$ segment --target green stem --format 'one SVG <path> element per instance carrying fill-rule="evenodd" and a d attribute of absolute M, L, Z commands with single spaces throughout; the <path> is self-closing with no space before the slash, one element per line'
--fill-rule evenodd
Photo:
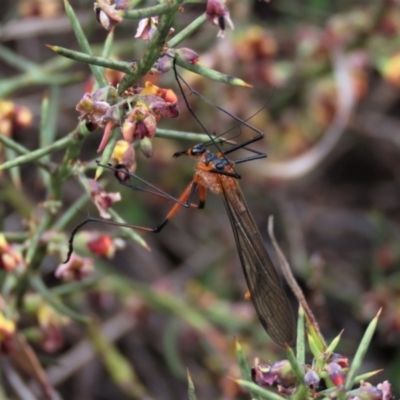
<path fill-rule="evenodd" d="M 206 17 L 205 13 L 203 14 L 197 18 L 181 31 L 168 41 L 168 47 L 173 48 L 174 48 L 187 38 L 193 33 L 206 21 Z"/>
<path fill-rule="evenodd" d="M 75 130 L 68 134 L 67 138 L 69 139 L 66 143 L 68 147 L 66 151 L 62 162 L 60 166 L 59 171 L 60 187 L 63 182 L 70 177 L 71 169 L 72 165 L 72 161 L 77 160 L 81 150 L 82 144 L 85 138 L 92 133 L 86 129 L 84 121 L 77 126 Z"/>
<path fill-rule="evenodd" d="M 49 290 L 49 292 L 53 294 L 54 295 L 60 296 L 67 295 L 72 293 L 81 291 L 84 289 L 86 289 L 95 285 L 104 277 L 101 276 L 94 276 L 96 277 L 91 277 L 80 281 L 68 283 L 58 286 Z"/>
<path fill-rule="evenodd" d="M 175 10 L 174 8 L 174 4 L 170 4 L 167 2 L 151 7 L 141 9 L 125 11 L 121 11 L 121 15 L 123 18 L 136 20 L 137 19 L 141 19 L 150 17 L 154 16 L 158 16 Z"/>
<path fill-rule="evenodd" d="M 149 45 L 146 49 L 141 60 L 139 62 L 136 70 L 131 74 L 125 75 L 120 84 L 118 90 L 119 94 L 121 94 L 135 83 L 147 73 L 148 73 L 162 52 L 174 20 L 175 15 L 179 7 L 182 3 L 182 0 L 173 0 L 171 7 L 169 12 L 164 14 L 160 17 L 157 29 L 153 36 Z"/>
<path fill-rule="evenodd" d="M 36 275 L 31 275 L 29 280 L 31 285 L 36 291 L 42 295 L 42 296 L 54 309 L 62 314 L 69 316 L 72 319 L 79 322 L 86 323 L 91 320 L 87 317 L 83 316 L 72 310 L 57 300 L 44 284 L 40 277 Z"/>
<path fill-rule="evenodd" d="M 0 133 L 0 143 L 16 152 L 17 153 L 22 155 L 26 155 L 31 153 L 31 151 L 26 148 L 8 137 L 7 136 Z M 41 161 L 37 160 L 36 163 L 42 168 L 46 170 L 50 170 L 50 166 L 48 164 L 44 163 Z M 2 168 L 4 164 L 2 164 L 1 166 L 0 164 L 0 169 Z M 16 158 L 12 160 L 13 162 Z"/>
<path fill-rule="evenodd" d="M 7 79 L 2 81 L 0 89 L 0 98 L 5 97 L 11 93 L 21 88 L 26 87 L 30 87 L 36 85 L 43 85 L 47 86 L 52 85 L 65 85 L 81 81 L 84 77 L 84 74 L 80 72 L 76 73 L 67 73 L 63 72 L 51 74 L 47 73 L 44 69 L 35 69 L 14 78 Z"/>
<path fill-rule="evenodd" d="M 32 268 L 31 264 L 34 257 L 39 246 L 40 242 L 41 236 L 51 223 L 53 217 L 49 210 L 46 210 L 44 215 L 40 219 L 39 225 L 36 228 L 32 237 L 30 241 L 28 250 L 25 258 L 28 269 Z"/>
<path fill-rule="evenodd" d="M 224 83 L 232 85 L 250 87 L 250 85 L 241 79 L 227 75 L 206 67 L 202 66 L 199 64 L 191 64 L 184 61 L 179 57 L 176 57 L 175 60 L 176 64 L 190 71 L 215 81 Z"/>
<path fill-rule="evenodd" d="M 89 199 L 89 196 L 85 193 L 70 206 L 68 210 L 66 210 L 53 226 L 53 229 L 56 230 L 61 231 L 69 222 L 80 210 L 85 204 Z"/>
<path fill-rule="evenodd" d="M 75 140 L 74 132 L 69 134 L 69 135 L 46 147 L 38 149 L 34 151 L 31 151 L 12 160 L 6 162 L 0 165 L 0 171 L 9 169 L 19 165 L 25 164 L 29 162 L 34 161 L 44 156 L 52 153 L 58 150 L 62 150 L 70 144 Z"/>
<path fill-rule="evenodd" d="M 194 141 L 200 143 L 204 143 L 210 141 L 210 137 L 206 134 L 190 132 L 186 132 L 166 129 L 157 128 L 156 133 L 156 138 L 169 139 L 183 140 Z M 227 140 L 221 137 L 215 137 L 214 139 L 216 143 L 223 143 L 227 141 Z"/>
<path fill-rule="evenodd" d="M 78 19 L 75 14 L 73 9 L 69 3 L 68 0 L 64 0 L 64 4 L 66 12 L 80 47 L 86 54 L 92 55 L 92 51 Z M 107 82 L 104 76 L 104 70 L 94 65 L 90 66 L 92 72 L 99 87 L 107 86 Z"/>
<path fill-rule="evenodd" d="M 35 69 L 39 66 L 28 59 L 12 51 L 8 48 L 4 46 L 0 45 L 0 59 L 7 63 L 9 65 L 14 67 L 19 70 L 24 71 L 28 71 L 32 69 Z"/>
<path fill-rule="evenodd" d="M 122 61 L 114 60 L 108 58 L 97 56 L 90 55 L 85 53 L 72 50 L 63 47 L 47 45 L 47 47 L 56 53 L 64 57 L 93 66 L 99 66 L 123 72 L 129 74 L 133 72 L 135 68 L 135 63 L 130 63 Z"/>

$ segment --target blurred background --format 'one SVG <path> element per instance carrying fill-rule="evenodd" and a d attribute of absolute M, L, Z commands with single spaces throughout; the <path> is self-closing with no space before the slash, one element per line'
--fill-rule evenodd
<path fill-rule="evenodd" d="M 276 260 L 267 232 L 268 217 L 274 214 L 276 234 L 328 342 L 345 329 L 337 352 L 352 358 L 369 320 L 383 307 L 378 329 L 361 371 L 385 370 L 370 382 L 391 381 L 395 395 L 400 396 L 400 270 L 400 175 L 400 1 L 321 1 L 311 0 L 231 1 L 227 3 L 235 29 L 226 31 L 225 39 L 217 38 L 218 28 L 207 23 L 181 45 L 198 52 L 201 64 L 247 81 L 253 88 L 236 87 L 215 83 L 183 70 L 179 71 L 191 87 L 239 118 L 246 119 L 266 135 L 252 147 L 268 154 L 268 158 L 238 165 L 242 190 L 272 258 Z M 186 367 L 190 370 L 198 398 L 244 399 L 250 396 L 230 378 L 241 376 L 234 350 L 234 337 L 240 341 L 250 364 L 256 356 L 266 363 L 285 358 L 284 351 L 266 336 L 250 303 L 244 299 L 246 287 L 229 221 L 220 198 L 210 193 L 204 210 L 183 209 L 159 235 L 144 234 L 148 249 L 130 240 L 112 259 L 95 258 L 95 279 L 65 300 L 81 312 L 96 317 L 97 326 L 88 330 L 75 323 L 54 323 L 52 330 L 35 339 L 35 349 L 62 397 L 73 399 L 150 398 L 167 399 L 187 399 Z M 0 95 L 31 111 L 33 118 L 30 127 L 12 129 L 12 138 L 32 150 L 37 148 L 42 97 L 50 91 L 58 99 L 56 121 L 58 139 L 68 134 L 78 124 L 76 106 L 90 77 L 89 67 L 56 57 L 44 44 L 79 49 L 60 0 L 3 0 L 0 30 Z M 36 167 L 29 163 L 22 168 L 20 180 L 6 172 L 0 177 L 1 197 L 0 216 L 4 232 L 24 231 L 24 222 L 37 212 L 47 190 Z M 189 148 L 194 142 L 153 138 L 153 157 L 147 158 L 138 151 L 138 175 L 177 198 L 192 178 L 194 162 L 186 158 L 172 159 L 173 152 Z M 153 227 L 161 221 L 173 203 L 159 197 L 120 188 L 111 174 L 105 174 L 109 192 L 121 191 L 122 199 L 114 208 L 130 223 Z M 210 133 L 223 134 L 239 142 L 255 134 L 231 117 L 184 89 L 192 108 Z M 146 43 L 134 37 L 138 22 L 125 21 L 116 27 L 112 56 L 124 60 L 140 59 Z M 9 50 L 37 64 L 60 63 L 53 71 L 66 74 L 66 81 L 51 86 L 30 80 L 18 62 L 5 61 L 4 53 Z M 159 86 L 172 88 L 180 99 L 178 120 L 162 120 L 158 127 L 204 133 L 185 108 L 172 72 L 159 76 L 147 77 Z M 70 0 L 96 53 L 100 53 L 107 34 L 97 23 L 89 0 Z M 111 349 L 124 359 L 131 378 L 130 384 L 122 384 L 112 375 L 113 367 L 100 345 L 95 352 L 89 343 L 98 343 L 97 331 L 102 333 Z M 206 10 L 204 4 L 189 3 L 174 21 L 177 33 Z M 79 159 L 93 162 L 101 137 L 100 129 L 86 139 Z M 65 208 L 77 200 L 84 192 L 73 178 L 62 188 Z M 51 288 L 60 285 L 53 272 L 61 261 L 49 256 L 41 267 L 46 282 Z M 96 209 L 83 205 L 65 232 L 65 242 L 73 227 Z M 86 228 L 119 236 L 123 234 L 101 223 Z M 36 324 L 33 318 L 21 316 L 20 329 L 28 333 Z M 83 245 L 85 232 L 78 239 L 77 253 L 89 256 Z M 53 162 L 61 162 L 63 151 L 52 154 Z"/>

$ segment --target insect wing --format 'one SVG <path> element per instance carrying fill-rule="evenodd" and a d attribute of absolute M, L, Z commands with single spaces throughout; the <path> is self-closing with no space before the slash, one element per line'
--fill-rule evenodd
<path fill-rule="evenodd" d="M 236 180 L 228 177 L 221 177 L 221 182 L 223 189 L 224 201 L 234 234 L 240 259 L 252 300 L 260 320 L 263 326 L 271 338 L 277 343 L 283 346 L 287 344 L 294 348 L 296 339 L 296 326 L 293 311 L 288 299 L 282 287 L 280 278 L 265 248 L 260 234 L 248 209 Z"/>

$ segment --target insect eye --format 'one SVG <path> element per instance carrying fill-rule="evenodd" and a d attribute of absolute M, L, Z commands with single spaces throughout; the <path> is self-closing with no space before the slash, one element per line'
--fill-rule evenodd
<path fill-rule="evenodd" d="M 196 155 L 200 155 L 204 153 L 205 149 L 203 145 L 201 144 L 199 144 L 195 146 L 191 149 L 191 154 L 195 156 Z"/>

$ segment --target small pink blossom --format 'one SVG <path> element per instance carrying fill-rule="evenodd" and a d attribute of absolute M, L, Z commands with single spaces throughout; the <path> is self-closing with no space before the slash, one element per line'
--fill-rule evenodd
<path fill-rule="evenodd" d="M 98 0 L 94 6 L 94 10 L 96 14 L 97 21 L 103 26 L 103 28 L 107 30 L 111 30 L 115 25 L 123 21 L 122 15 L 118 12 L 118 9 L 124 9 L 124 7 L 118 7 L 118 4 L 110 4 L 105 0 Z"/>
<path fill-rule="evenodd" d="M 114 257 L 116 251 L 124 247 L 125 243 L 122 239 L 114 238 L 109 235 L 103 234 L 105 235 L 97 235 L 89 240 L 87 242 L 87 246 L 91 252 L 98 256 L 110 259 Z"/>
<path fill-rule="evenodd" d="M 145 137 L 152 138 L 154 137 L 156 130 L 156 121 L 154 115 L 145 107 L 140 106 L 136 106 L 131 112 L 125 120 L 121 128 L 122 133 L 124 138 L 127 142 L 132 143 L 137 139 L 141 140 Z"/>
<path fill-rule="evenodd" d="M 55 272 L 55 276 L 60 279 L 67 281 L 81 280 L 92 274 L 94 268 L 94 264 L 92 259 L 88 258 L 80 257 L 73 254 L 70 258 L 68 262 L 64 264 L 60 264 L 57 268 Z"/>
<path fill-rule="evenodd" d="M 12 246 L 7 242 L 3 234 L 0 234 L 0 270 L 11 271 L 16 270 L 17 266 L 23 264 L 23 259 L 20 253 Z"/>
<path fill-rule="evenodd" d="M 208 0 L 206 10 L 206 16 L 209 21 L 220 28 L 220 30 L 217 36 L 223 38 L 225 34 L 225 30 L 226 26 L 233 30 L 234 26 L 232 20 L 230 19 L 230 15 L 228 10 L 224 3 L 220 0 Z"/>
<path fill-rule="evenodd" d="M 92 179 L 88 179 L 88 185 L 91 197 L 98 210 L 101 217 L 105 219 L 110 219 L 111 216 L 106 210 L 111 207 L 113 203 L 121 200 L 121 196 L 119 192 L 111 193 L 106 192 L 102 186 L 96 181 Z"/>
<path fill-rule="evenodd" d="M 149 18 L 145 18 L 139 21 L 139 23 L 135 36 L 135 38 L 139 38 L 143 40 L 150 40 L 157 28 L 158 22 L 158 17 L 151 17 Z"/>
<path fill-rule="evenodd" d="M 114 166 L 119 166 L 123 165 L 129 172 L 134 172 L 136 168 L 136 159 L 135 150 L 131 143 L 124 140 L 119 140 L 114 148 L 113 153 L 111 157 L 111 161 Z M 122 180 L 126 174 L 123 173 Z"/>

